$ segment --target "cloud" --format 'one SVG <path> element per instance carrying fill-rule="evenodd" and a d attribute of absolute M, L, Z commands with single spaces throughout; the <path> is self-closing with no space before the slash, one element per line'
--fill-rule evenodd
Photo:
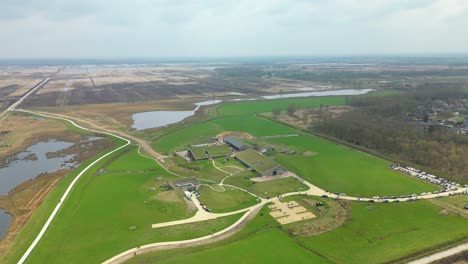
<path fill-rule="evenodd" d="M 82 57 L 171 56 L 223 56 L 357 54 L 381 53 L 436 52 L 468 52 L 468 37 L 464 32 L 468 25 L 468 2 L 461 0 L 310 0 L 252 0 L 202 1 L 142 0 L 127 1 L 87 0 L 76 1 L 66 0 L 27 0 L 21 1 L 3 0 L 0 12 L 0 33 L 4 41 L 0 45 L 0 57 Z"/>

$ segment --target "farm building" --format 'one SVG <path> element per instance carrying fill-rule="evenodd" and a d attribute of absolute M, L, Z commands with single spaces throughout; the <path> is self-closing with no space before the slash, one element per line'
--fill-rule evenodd
<path fill-rule="evenodd" d="M 252 149 L 247 149 L 237 154 L 235 157 L 237 160 L 245 165 L 261 176 L 273 176 L 282 174 L 287 171 L 277 163 L 265 156 Z"/>
<path fill-rule="evenodd" d="M 224 145 L 210 145 L 212 146 L 195 147 L 189 148 L 188 152 L 192 160 L 202 160 L 206 159 L 211 158 L 225 157 L 231 155 L 231 151 L 228 146 Z"/>
<path fill-rule="evenodd" d="M 183 190 L 184 192 L 187 191 L 189 192 L 196 191 L 200 188 L 201 184 L 199 182 L 196 178 L 185 178 L 183 179 L 171 180 L 170 183 L 173 189 L 178 188 L 179 188 Z"/>
<path fill-rule="evenodd" d="M 230 146 L 235 150 L 238 151 L 242 151 L 247 149 L 251 147 L 250 146 L 244 143 L 243 143 L 236 139 L 232 137 L 225 137 L 223 140 L 225 144 L 229 145 Z"/>

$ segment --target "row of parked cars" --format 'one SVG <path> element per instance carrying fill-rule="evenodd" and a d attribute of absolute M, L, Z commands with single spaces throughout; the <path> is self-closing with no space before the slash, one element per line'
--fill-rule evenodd
<path fill-rule="evenodd" d="M 398 164 L 394 164 L 390 166 L 392 169 L 400 171 L 408 175 L 414 176 L 426 181 L 436 184 L 444 188 L 444 190 L 440 191 L 436 191 L 432 193 L 421 193 L 421 195 L 425 195 L 442 192 L 449 191 L 454 191 L 461 187 L 463 187 L 462 185 L 453 181 L 434 175 L 418 169 L 408 166 L 401 166 Z M 468 187 L 468 185 L 463 186 Z"/>

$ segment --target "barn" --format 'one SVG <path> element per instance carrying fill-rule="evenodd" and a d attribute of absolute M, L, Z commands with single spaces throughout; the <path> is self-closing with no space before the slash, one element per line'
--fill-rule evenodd
<path fill-rule="evenodd" d="M 265 156 L 252 149 L 247 149 L 238 153 L 235 157 L 238 161 L 246 166 L 257 174 L 261 176 L 273 176 L 280 175 L 287 171 L 286 169 L 281 166 L 277 163 Z"/>
<path fill-rule="evenodd" d="M 202 160 L 212 158 L 216 158 L 229 156 L 232 154 L 230 149 L 228 146 L 224 145 L 212 145 L 210 146 L 193 147 L 188 150 L 188 153 L 191 159 L 196 161 L 197 160 Z"/>
<path fill-rule="evenodd" d="M 235 138 L 231 137 L 225 137 L 223 140 L 225 144 L 229 145 L 231 147 L 235 150 L 238 151 L 242 151 L 250 148 L 250 146 L 242 142 L 241 142 Z"/>

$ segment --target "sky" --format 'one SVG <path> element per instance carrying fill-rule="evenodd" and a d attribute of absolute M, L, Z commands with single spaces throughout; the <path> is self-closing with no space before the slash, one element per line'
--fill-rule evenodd
<path fill-rule="evenodd" d="M 114 58 L 137 57 L 225 57 L 248 56 L 297 56 L 399 54 L 468 53 L 468 0 L 462 0 L 237 0 L 206 0 L 200 1 L 158 0 L 0 0 L 0 58 Z"/>

